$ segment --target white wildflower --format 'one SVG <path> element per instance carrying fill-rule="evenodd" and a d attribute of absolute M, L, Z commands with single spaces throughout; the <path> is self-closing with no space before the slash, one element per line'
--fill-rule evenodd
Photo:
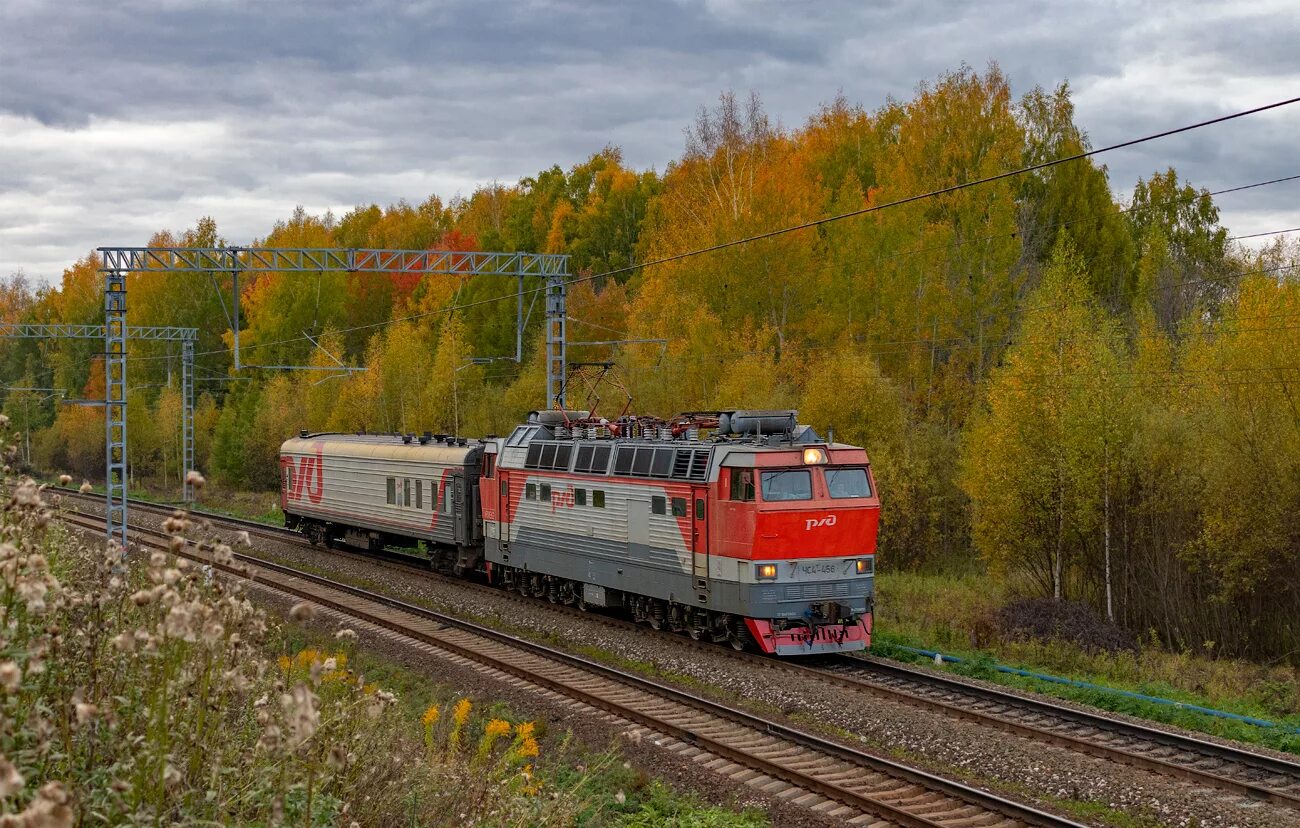
<path fill-rule="evenodd" d="M 61 486 L 68 486 L 72 481 L 72 477 L 67 474 L 61 474 L 58 479 Z"/>
<path fill-rule="evenodd" d="M 12 661 L 6 661 L 0 664 L 0 686 L 7 692 L 11 693 L 17 690 L 21 685 L 22 673 L 18 665 Z"/>
<path fill-rule="evenodd" d="M 25 780 L 13 763 L 0 754 L 0 799 L 6 798 L 22 790 Z"/>
<path fill-rule="evenodd" d="M 251 546 L 252 544 L 251 537 L 248 531 L 240 530 L 237 534 L 237 538 L 238 542 L 245 546 Z"/>
<path fill-rule="evenodd" d="M 315 609 L 310 603 L 304 602 L 300 602 L 292 607 L 289 614 L 290 618 L 295 621 L 302 622 L 309 621 L 313 619 L 315 615 Z"/>
<path fill-rule="evenodd" d="M 354 629 L 342 628 L 335 633 L 335 637 L 337 640 L 348 641 L 357 641 L 358 635 Z"/>
<path fill-rule="evenodd" d="M 78 489 L 81 494 L 88 494 L 92 492 L 93 488 L 91 484 L 87 480 L 83 480 L 83 482 Z"/>
<path fill-rule="evenodd" d="M 205 484 L 205 479 L 202 474 L 195 470 L 189 470 L 186 474 L 186 483 L 197 489 L 201 489 Z"/>

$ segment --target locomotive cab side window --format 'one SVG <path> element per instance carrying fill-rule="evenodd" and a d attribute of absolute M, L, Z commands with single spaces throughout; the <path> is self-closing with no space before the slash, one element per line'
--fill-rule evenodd
<path fill-rule="evenodd" d="M 685 498 L 673 497 L 671 503 L 672 511 L 672 515 L 676 517 L 685 517 L 687 514 L 687 506 Z"/>
<path fill-rule="evenodd" d="M 743 501 L 747 502 L 755 500 L 754 474 L 752 469 L 729 469 L 730 481 L 730 499 L 734 501 Z"/>
<path fill-rule="evenodd" d="M 651 501 L 651 510 L 652 514 L 663 515 L 666 513 L 666 498 L 662 496 L 652 496 Z"/>

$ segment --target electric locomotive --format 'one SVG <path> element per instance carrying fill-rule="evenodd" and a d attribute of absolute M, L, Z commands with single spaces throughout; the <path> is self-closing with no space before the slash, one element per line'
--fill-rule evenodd
<path fill-rule="evenodd" d="M 281 466 L 286 523 L 316 541 L 338 541 L 368 547 L 426 541 L 438 566 L 461 574 L 480 570 L 490 582 L 555 602 L 623 610 L 647 624 L 781 656 L 865 649 L 870 641 L 879 503 L 865 450 L 822 440 L 790 411 L 688 413 L 669 420 L 626 416 L 612 422 L 579 411 L 536 411 L 509 435 L 472 442 L 431 435 L 302 435 L 283 444 Z M 451 500 L 446 521 L 423 514 L 443 507 Z"/>

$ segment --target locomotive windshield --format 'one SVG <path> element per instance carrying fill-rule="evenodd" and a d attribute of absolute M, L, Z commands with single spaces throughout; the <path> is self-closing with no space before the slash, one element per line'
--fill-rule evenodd
<path fill-rule="evenodd" d="M 807 500 L 812 499 L 811 476 L 808 470 L 764 471 L 761 476 L 762 497 L 765 502 Z"/>
<path fill-rule="evenodd" d="M 859 498 L 871 496 L 871 488 L 865 469 L 859 468 L 826 468 L 825 475 L 828 491 L 831 498 Z"/>

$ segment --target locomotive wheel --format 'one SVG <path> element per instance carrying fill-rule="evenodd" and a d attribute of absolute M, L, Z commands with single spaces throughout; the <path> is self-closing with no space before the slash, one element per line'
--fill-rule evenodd
<path fill-rule="evenodd" d="M 664 627 L 662 620 L 652 615 L 647 618 L 650 627 L 655 630 L 660 630 Z"/>
<path fill-rule="evenodd" d="M 746 648 L 746 641 L 743 639 L 733 635 L 730 640 L 730 643 L 733 649 L 737 651 L 744 651 Z"/>
<path fill-rule="evenodd" d="M 578 597 L 576 601 L 576 606 L 579 611 L 585 613 L 589 611 L 589 606 L 585 600 L 581 597 Z"/>
<path fill-rule="evenodd" d="M 705 631 L 700 627 L 692 625 L 688 629 L 688 633 L 692 640 L 699 641 L 702 639 Z"/>

